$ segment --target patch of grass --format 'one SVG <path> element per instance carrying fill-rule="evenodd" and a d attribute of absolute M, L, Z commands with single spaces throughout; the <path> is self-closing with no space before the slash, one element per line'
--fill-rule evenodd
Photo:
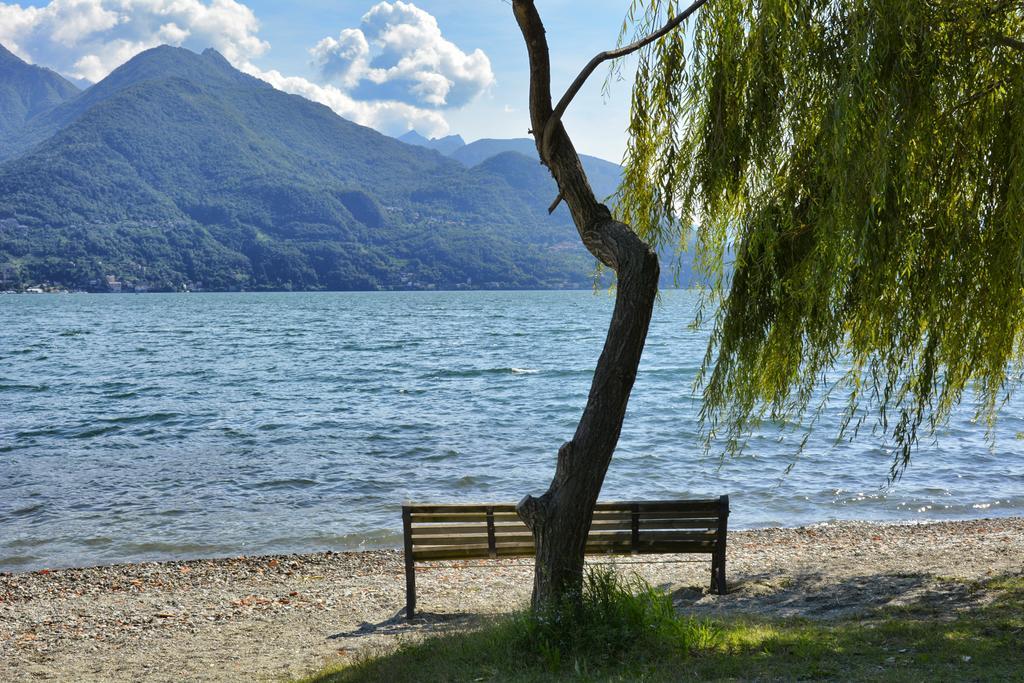
<path fill-rule="evenodd" d="M 824 622 L 803 619 L 765 620 L 741 618 L 709 621 L 676 615 L 669 599 L 638 578 L 626 579 L 606 572 L 589 574 L 580 608 L 539 615 L 520 613 L 490 622 L 470 631 L 403 643 L 395 650 L 342 667 L 324 670 L 307 679 L 305 683 L 333 683 L 366 681 L 542 681 L 815 680 L 913 681 L 928 680 L 1020 681 L 1024 667 L 1024 577 L 1002 577 L 978 585 L 977 590 L 992 592 L 992 600 L 975 610 L 955 612 L 935 606 L 879 611 L 866 618 Z"/>
<path fill-rule="evenodd" d="M 590 569 L 585 576 L 582 598 L 538 614 L 523 612 L 512 617 L 509 647 L 518 659 L 541 655 L 539 663 L 545 671 L 556 674 L 594 669 L 601 670 L 625 659 L 671 656 L 681 658 L 693 651 L 713 646 L 720 639 L 717 630 L 710 622 L 678 617 L 669 596 L 657 591 L 639 576 L 624 577 L 610 570 Z"/>

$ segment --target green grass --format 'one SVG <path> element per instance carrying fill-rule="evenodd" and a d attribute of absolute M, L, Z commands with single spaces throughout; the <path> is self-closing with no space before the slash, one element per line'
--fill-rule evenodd
<path fill-rule="evenodd" d="M 676 615 L 668 598 L 639 579 L 623 579 L 607 572 L 589 575 L 581 609 L 563 611 L 567 617 L 521 613 L 487 622 L 472 630 L 403 643 L 395 649 L 347 665 L 326 669 L 306 679 L 304 683 L 337 683 L 359 681 L 509 681 L 848 680 L 911 681 L 931 680 L 1024 681 L 1024 578 L 1002 578 L 971 586 L 992 599 L 983 606 L 963 611 L 924 606 L 878 611 L 865 618 L 826 622 L 802 619 L 766 620 L 743 618 L 704 620 Z"/>

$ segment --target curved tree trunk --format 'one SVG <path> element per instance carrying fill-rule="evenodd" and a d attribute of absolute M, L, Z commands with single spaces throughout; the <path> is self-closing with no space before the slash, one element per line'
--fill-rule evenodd
<path fill-rule="evenodd" d="M 584 244 L 595 257 L 617 273 L 616 301 L 605 344 L 597 364 L 586 406 L 573 438 L 559 448 L 555 475 L 548 490 L 541 497 L 526 496 L 516 508 L 532 531 L 537 545 L 533 602 L 534 608 L 568 599 L 578 599 L 581 588 L 585 546 L 596 502 L 621 431 L 621 427 L 643 349 L 657 291 L 659 272 L 658 257 L 628 226 L 613 219 L 607 207 L 597 201 L 584 172 L 578 156 L 562 124 L 557 121 L 545 140 L 545 130 L 552 115 L 549 56 L 544 27 L 532 0 L 513 0 L 513 9 L 527 45 L 530 63 L 530 109 L 532 130 L 542 162 L 551 170 Z"/>

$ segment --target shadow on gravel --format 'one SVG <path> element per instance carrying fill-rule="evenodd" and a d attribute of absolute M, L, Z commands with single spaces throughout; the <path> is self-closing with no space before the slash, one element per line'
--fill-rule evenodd
<path fill-rule="evenodd" d="M 393 616 L 379 623 L 363 622 L 355 629 L 350 631 L 344 631 L 327 636 L 327 640 L 335 640 L 384 635 L 399 635 L 405 633 L 413 633 L 425 630 L 441 632 L 451 629 L 465 628 L 479 620 L 479 615 L 471 613 L 438 613 L 420 612 L 411 620 L 406 620 L 403 608 Z"/>
<path fill-rule="evenodd" d="M 839 619 L 863 614 L 882 607 L 941 609 L 950 611 L 979 607 L 984 601 L 982 594 L 972 590 L 969 584 L 962 581 L 939 579 L 931 575 L 905 573 L 861 575 L 838 580 L 822 573 L 809 572 L 783 577 L 769 573 L 747 575 L 730 584 L 728 594 L 724 596 L 710 595 L 706 590 L 690 587 L 678 589 L 671 594 L 677 608 L 690 613 L 708 616 L 753 615 L 776 618 L 797 617 L 816 619 Z"/>

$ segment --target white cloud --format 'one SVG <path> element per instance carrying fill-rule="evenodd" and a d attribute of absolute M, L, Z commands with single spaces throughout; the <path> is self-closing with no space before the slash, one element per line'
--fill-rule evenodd
<path fill-rule="evenodd" d="M 494 77 L 488 57 L 480 48 L 468 54 L 443 36 L 435 17 L 410 2 L 379 2 L 365 14 L 358 29 L 348 28 L 342 30 L 338 38 L 324 38 L 310 52 L 324 79 L 347 90 L 360 99 L 392 100 L 427 108 L 461 107 L 494 84 Z"/>
<path fill-rule="evenodd" d="M 364 34 L 359 29 L 343 29 L 337 38 L 326 37 L 310 50 L 315 62 L 327 80 L 336 81 L 348 88 L 355 85 L 368 68 L 368 60 L 370 48 Z"/>
<path fill-rule="evenodd" d="M 244 62 L 263 54 L 270 45 L 258 37 L 259 23 L 251 9 L 233 0 L 53 0 L 47 5 L 36 7 L 0 3 L 0 41 L 21 57 L 30 61 L 45 60 L 46 65 L 70 76 L 96 81 L 139 52 L 161 44 L 190 47 L 199 50 L 212 46 L 234 63 Z"/>
<path fill-rule="evenodd" d="M 47 9 L 54 9 L 53 17 L 55 20 L 48 38 L 53 41 L 69 47 L 74 47 L 82 40 L 87 40 L 88 36 L 111 29 L 121 22 L 117 13 L 104 8 L 99 2 L 58 2 L 52 4 L 41 13 L 41 17 L 47 17 Z"/>
<path fill-rule="evenodd" d="M 191 34 L 190 30 L 179 27 L 176 23 L 171 22 L 161 26 L 158 32 L 158 37 L 163 43 L 170 44 L 179 45 L 185 41 Z"/>
<path fill-rule="evenodd" d="M 416 107 L 402 102 L 390 101 L 358 101 L 334 85 L 320 85 L 301 77 L 287 77 L 275 70 L 263 71 L 248 63 L 242 70 L 269 83 L 276 88 L 288 93 L 298 95 L 327 106 L 344 118 L 393 135 L 399 134 L 414 128 L 423 134 L 433 137 L 443 136 L 449 132 L 449 126 L 443 115 L 439 112 Z"/>

